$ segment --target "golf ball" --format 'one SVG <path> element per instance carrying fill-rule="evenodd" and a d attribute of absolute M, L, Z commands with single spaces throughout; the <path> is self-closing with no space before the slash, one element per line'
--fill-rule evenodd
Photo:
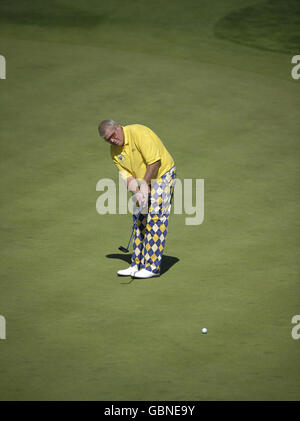
<path fill-rule="evenodd" d="M 203 328 L 202 331 L 203 334 L 206 334 L 207 332 L 207 328 Z"/>

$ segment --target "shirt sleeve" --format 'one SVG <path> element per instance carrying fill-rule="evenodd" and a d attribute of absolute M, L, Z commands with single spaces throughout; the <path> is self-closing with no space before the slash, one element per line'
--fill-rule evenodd
<path fill-rule="evenodd" d="M 144 133 L 139 134 L 136 138 L 136 146 L 138 150 L 139 150 L 143 157 L 143 158 L 147 165 L 149 165 L 161 159 L 160 151 L 157 144 L 155 140 L 155 135 L 152 131 L 148 130 L 146 130 L 142 132 Z"/>
<path fill-rule="evenodd" d="M 113 161 L 118 170 L 119 171 L 122 178 L 122 179 L 126 180 L 128 177 L 132 177 L 132 174 L 128 171 L 123 168 L 120 164 L 117 158 L 118 157 L 113 157 Z"/>

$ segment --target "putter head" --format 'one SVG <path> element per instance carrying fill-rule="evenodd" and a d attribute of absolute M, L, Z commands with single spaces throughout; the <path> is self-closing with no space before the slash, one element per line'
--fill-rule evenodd
<path fill-rule="evenodd" d="M 128 253 L 129 251 L 129 250 L 122 246 L 121 247 L 120 245 L 119 250 L 125 253 Z"/>

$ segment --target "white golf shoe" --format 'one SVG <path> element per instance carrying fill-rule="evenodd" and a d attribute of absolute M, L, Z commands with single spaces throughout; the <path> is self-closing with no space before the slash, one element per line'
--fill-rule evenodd
<path fill-rule="evenodd" d="M 135 274 L 131 276 L 134 278 L 138 278 L 143 279 L 155 277 L 159 277 L 161 275 L 159 274 L 153 273 L 145 269 L 142 269 L 138 271 L 134 273 Z"/>
<path fill-rule="evenodd" d="M 130 266 L 129 268 L 122 270 L 117 271 L 117 274 L 120 276 L 134 276 L 134 275 L 138 270 L 135 268 Z"/>

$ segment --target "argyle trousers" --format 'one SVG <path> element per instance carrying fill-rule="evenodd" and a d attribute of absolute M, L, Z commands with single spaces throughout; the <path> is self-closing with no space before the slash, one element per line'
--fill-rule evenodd
<path fill-rule="evenodd" d="M 148 206 L 148 214 L 133 215 L 134 231 L 133 252 L 132 257 L 131 266 L 138 270 L 145 269 L 153 273 L 159 273 L 166 240 L 169 219 L 174 191 L 176 176 L 176 168 L 174 167 L 160 178 L 151 183 L 151 189 Z"/>

